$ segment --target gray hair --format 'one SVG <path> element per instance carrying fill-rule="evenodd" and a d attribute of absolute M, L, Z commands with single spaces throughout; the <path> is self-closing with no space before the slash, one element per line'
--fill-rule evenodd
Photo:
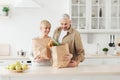
<path fill-rule="evenodd" d="M 70 19 L 70 16 L 69 15 L 65 13 L 65 14 L 62 15 L 62 19 Z"/>

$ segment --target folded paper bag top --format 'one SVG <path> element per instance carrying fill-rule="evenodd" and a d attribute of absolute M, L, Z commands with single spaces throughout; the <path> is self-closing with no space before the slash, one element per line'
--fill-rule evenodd
<path fill-rule="evenodd" d="M 51 59 L 51 52 L 49 46 L 48 48 L 48 44 L 51 39 L 49 38 L 35 38 L 32 40 L 33 48 L 33 52 L 34 56 L 40 55 L 39 56 L 44 58 L 45 59 Z"/>
<path fill-rule="evenodd" d="M 52 52 L 52 56 L 53 62 L 52 66 L 58 68 L 62 68 L 67 67 L 70 61 L 64 61 L 64 58 L 66 54 L 69 54 L 69 48 L 67 42 L 66 44 L 62 44 L 58 46 L 52 46 L 51 48 Z"/>

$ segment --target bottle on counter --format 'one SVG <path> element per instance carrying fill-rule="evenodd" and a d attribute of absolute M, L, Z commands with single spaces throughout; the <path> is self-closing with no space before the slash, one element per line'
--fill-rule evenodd
<path fill-rule="evenodd" d="M 97 42 L 96 47 L 97 47 L 96 54 L 100 54 L 99 53 L 100 44 L 98 43 Z"/>

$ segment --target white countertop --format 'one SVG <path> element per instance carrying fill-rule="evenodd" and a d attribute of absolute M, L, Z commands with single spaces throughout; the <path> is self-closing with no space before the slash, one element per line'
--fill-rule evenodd
<path fill-rule="evenodd" d="M 98 75 L 106 76 L 110 76 L 112 75 L 117 76 L 115 75 L 119 76 L 120 74 L 120 64 L 114 65 L 85 65 L 79 64 L 79 66 L 74 68 L 64 68 L 58 69 L 54 68 L 51 66 L 42 66 L 44 67 L 40 66 L 42 67 L 38 66 L 40 67 L 30 66 L 30 68 L 28 70 L 22 73 L 20 73 L 12 72 L 8 70 L 5 67 L 7 66 L 0 66 L 0 77 L 6 77 L 10 78 L 17 77 L 31 78 L 49 76 L 65 76 L 63 77 L 68 76 L 72 77 L 75 76 L 82 76 L 86 77 L 86 75 L 89 76 L 97 76 L 95 75 L 100 76 Z M 92 59 L 97 58 L 95 59 L 104 58 L 120 58 L 120 56 L 112 55 L 86 55 L 86 57 L 85 55 L 86 59 Z M 23 59 L 27 60 L 29 59 L 28 57 L 24 57 L 8 56 L 0 56 L 0 60 L 4 60 L 7 59 L 7 60 L 11 59 L 13 60 L 18 59 L 25 60 Z M 114 76 L 113 78 L 110 80 L 114 80 Z M 118 80 L 120 79 L 120 77 L 117 79 Z M 83 78 L 82 80 L 84 80 Z M 91 80 L 93 80 L 92 78 Z M 101 80 L 100 78 L 99 80 Z"/>
<path fill-rule="evenodd" d="M 79 75 L 120 75 L 120 65 L 115 66 L 117 65 L 79 65 L 78 67 L 72 68 L 64 68 L 58 69 L 51 67 L 47 66 L 41 67 L 31 67 L 26 71 L 22 73 L 11 72 L 4 68 L 6 67 L 4 66 L 1 67 L 0 65 L 0 76 L 3 77 L 32 77 L 45 76 L 49 76 L 47 75 L 51 76 L 64 75 L 64 76 L 67 75 L 65 76 L 72 75 L 72 76 L 76 75 L 74 76 Z"/>

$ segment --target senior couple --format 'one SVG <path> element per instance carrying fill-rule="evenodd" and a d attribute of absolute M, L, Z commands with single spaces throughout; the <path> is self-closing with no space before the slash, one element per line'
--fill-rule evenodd
<path fill-rule="evenodd" d="M 64 61 L 70 61 L 68 65 L 66 66 L 69 67 L 74 67 L 79 66 L 77 65 L 81 62 L 83 62 L 84 58 L 84 51 L 80 35 L 80 33 L 72 27 L 71 22 L 71 20 L 68 14 L 63 14 L 60 20 L 60 26 L 55 30 L 53 35 L 53 39 L 62 44 L 63 44 L 67 43 L 69 47 L 69 54 L 65 55 L 64 57 Z M 32 47 L 33 45 L 32 51 L 33 49 L 34 62 L 39 64 L 43 64 L 43 63 L 47 65 L 50 63 L 50 59 L 51 57 L 50 52 L 48 48 L 46 48 L 43 47 L 48 47 L 47 46 L 51 39 L 48 35 L 50 31 L 51 25 L 49 21 L 47 20 L 42 20 L 40 23 L 40 31 L 42 34 L 38 37 L 32 39 Z M 48 56 L 46 57 L 44 57 L 44 54 L 48 54 Z M 45 49 L 47 49 L 47 52 L 45 52 Z M 42 56 L 39 56 L 39 54 L 42 54 Z M 44 48 L 44 50 L 42 49 Z"/>

